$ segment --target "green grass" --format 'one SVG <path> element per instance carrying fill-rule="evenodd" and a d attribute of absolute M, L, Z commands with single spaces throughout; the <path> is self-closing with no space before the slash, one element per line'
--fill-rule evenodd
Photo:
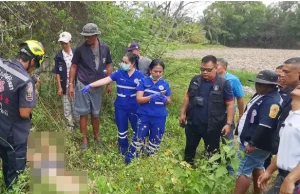
<path fill-rule="evenodd" d="M 118 153 L 117 132 L 117 128 L 114 119 L 114 108 L 113 104 L 115 97 L 115 88 L 112 96 L 108 97 L 103 95 L 101 115 L 101 133 L 104 145 L 102 147 L 98 147 L 94 144 L 93 139 L 92 129 L 90 125 L 88 135 L 90 148 L 86 151 L 80 151 L 81 135 L 78 128 L 75 132 L 67 134 L 66 143 L 66 158 L 67 156 L 66 169 L 73 171 L 87 171 L 89 175 L 89 192 L 94 193 L 133 194 L 137 193 L 154 194 L 158 193 L 173 194 L 182 193 L 186 194 L 199 193 L 229 194 L 233 192 L 235 180 L 226 174 L 225 164 L 224 159 L 222 165 L 217 165 L 212 162 L 208 162 L 203 151 L 203 142 L 199 145 L 196 157 L 198 161 L 196 169 L 189 168 L 186 164 L 182 163 L 183 159 L 185 143 L 185 136 L 184 129 L 180 128 L 178 120 L 184 96 L 187 90 L 189 82 L 193 76 L 199 74 L 199 68 L 200 60 L 194 59 L 186 59 L 182 60 L 172 59 L 165 59 L 166 68 L 165 71 L 165 78 L 169 81 L 172 91 L 172 104 L 168 106 L 169 115 L 167 120 L 164 138 L 158 155 L 150 158 L 143 156 L 133 161 L 133 163 L 127 166 L 124 163 L 124 158 Z M 40 96 L 38 100 L 38 105 L 34 111 L 33 120 L 33 125 L 36 131 L 65 131 L 66 127 L 60 98 L 56 94 L 55 80 L 53 75 L 46 75 L 41 77 L 42 81 L 40 91 Z M 29 183 L 28 170 L 27 173 L 23 175 L 19 184 L 9 193 L 29 193 Z M 246 80 L 255 77 L 251 73 L 236 71 L 232 71 L 236 76 L 240 77 L 242 83 L 247 84 Z M 222 147 L 222 159 L 226 150 L 235 158 L 235 152 Z M 0 190 L 4 188 L 4 183 L 0 181 Z M 250 96 L 247 95 L 246 103 Z"/>
<path fill-rule="evenodd" d="M 238 70 L 230 70 L 230 69 L 227 71 L 237 76 L 240 80 L 243 86 L 249 86 L 254 87 L 254 82 L 251 82 L 247 80 L 252 79 L 256 77 L 257 75 L 257 73 L 251 73 L 246 71 Z"/>

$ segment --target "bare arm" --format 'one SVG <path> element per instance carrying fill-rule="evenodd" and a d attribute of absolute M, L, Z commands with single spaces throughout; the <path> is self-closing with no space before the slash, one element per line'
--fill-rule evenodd
<path fill-rule="evenodd" d="M 33 108 L 19 108 L 20 116 L 23 118 L 29 118 L 31 112 Z"/>
<path fill-rule="evenodd" d="M 106 72 L 107 70 L 106 75 L 106 76 L 110 76 L 112 74 L 113 68 L 112 64 L 111 63 L 106 65 Z"/>
<path fill-rule="evenodd" d="M 60 79 L 60 75 L 58 74 L 56 74 L 56 81 L 58 88 L 62 88 L 61 85 Z"/>
<path fill-rule="evenodd" d="M 181 109 L 181 113 L 179 118 L 179 122 L 182 123 L 186 123 L 186 112 L 188 107 L 189 101 L 189 97 L 188 93 L 187 93 L 184 99 L 183 105 Z"/>
<path fill-rule="evenodd" d="M 106 73 L 107 78 L 108 77 L 112 74 L 113 68 L 111 63 L 109 64 L 107 64 L 106 67 L 107 72 Z M 109 82 L 106 87 L 106 94 L 107 96 L 111 95 L 112 90 L 112 86 L 111 82 Z"/>
<path fill-rule="evenodd" d="M 239 120 L 243 114 L 244 110 L 244 98 L 242 97 L 238 97 L 237 99 L 237 103 L 239 114 Z"/>
<path fill-rule="evenodd" d="M 92 86 L 90 87 L 96 88 L 94 87 L 98 87 L 111 83 L 113 80 L 109 77 L 111 76 L 108 76 L 104 78 L 96 81 L 90 84 Z"/>
<path fill-rule="evenodd" d="M 234 113 L 234 100 L 230 100 L 232 101 L 226 101 L 225 104 L 226 102 L 227 112 L 227 123 L 233 124 L 231 123 L 233 123 Z"/>
<path fill-rule="evenodd" d="M 189 96 L 187 93 L 184 99 L 183 105 L 181 109 L 181 115 L 184 115 L 182 114 L 186 115 L 186 113 L 189 101 Z"/>
<path fill-rule="evenodd" d="M 75 77 L 77 70 L 77 65 L 76 64 L 72 64 L 70 69 L 69 76 L 69 85 L 73 85 Z"/>
<path fill-rule="evenodd" d="M 276 155 L 271 162 L 271 163 L 267 169 L 266 172 L 270 174 L 272 174 L 278 169 L 277 166 L 277 155 Z"/>
<path fill-rule="evenodd" d="M 69 95 L 73 100 L 75 96 L 73 83 L 74 83 L 75 76 L 77 71 L 77 66 L 76 64 L 72 64 L 70 69 L 69 76 L 69 81 L 68 86 L 69 84 L 69 89 L 68 91 Z"/>
<path fill-rule="evenodd" d="M 171 103 L 171 97 L 169 96 L 167 96 L 168 100 L 166 102 L 167 105 Z"/>
<path fill-rule="evenodd" d="M 295 183 L 300 180 L 300 162 L 299 162 L 295 169 L 291 171 L 287 177 L 286 176 L 286 180 L 291 181 L 293 183 Z"/>
<path fill-rule="evenodd" d="M 143 94 L 144 96 L 144 91 L 137 91 L 136 96 L 137 102 L 140 104 L 144 104 L 149 102 L 151 97 L 149 96 L 144 97 Z"/>

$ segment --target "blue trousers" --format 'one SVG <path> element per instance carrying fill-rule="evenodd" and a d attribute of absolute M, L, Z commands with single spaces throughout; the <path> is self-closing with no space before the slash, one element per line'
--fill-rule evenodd
<path fill-rule="evenodd" d="M 137 129 L 137 134 L 132 140 L 128 153 L 125 158 L 125 161 L 127 164 L 131 162 L 131 160 L 138 156 L 145 143 L 145 139 L 149 134 L 149 143 L 147 146 L 147 156 L 150 156 L 154 154 L 158 151 L 165 129 L 166 117 L 159 117 L 144 115 L 139 115 L 139 117 Z"/>
<path fill-rule="evenodd" d="M 115 108 L 115 118 L 118 129 L 118 140 L 120 148 L 121 154 L 124 155 L 127 153 L 129 145 L 128 140 L 127 134 L 128 132 L 128 120 L 129 120 L 133 130 L 134 135 L 135 137 L 137 126 L 137 120 L 138 118 L 136 114 L 136 110 L 127 110 L 119 108 Z"/>
<path fill-rule="evenodd" d="M 25 169 L 26 165 L 27 144 L 27 142 L 20 144 L 15 145 L 13 140 L 13 136 L 9 136 L 6 142 L 4 139 L 0 139 L 0 156 L 2 160 L 2 167 L 4 179 L 6 187 L 10 187 L 14 180 L 17 179 L 18 175 Z"/>

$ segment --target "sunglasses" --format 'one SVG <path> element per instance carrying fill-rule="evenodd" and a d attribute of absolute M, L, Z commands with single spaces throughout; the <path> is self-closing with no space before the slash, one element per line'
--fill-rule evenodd
<path fill-rule="evenodd" d="M 204 71 L 209 72 L 213 72 L 211 71 L 215 68 L 202 68 L 201 66 L 200 71 L 202 72 L 206 72 Z"/>

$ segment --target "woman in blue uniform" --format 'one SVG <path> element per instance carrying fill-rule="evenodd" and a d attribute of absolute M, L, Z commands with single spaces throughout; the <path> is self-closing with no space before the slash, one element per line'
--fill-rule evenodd
<path fill-rule="evenodd" d="M 137 135 L 133 139 L 126 157 L 124 162 L 129 163 L 135 157 L 137 157 L 141 149 L 144 147 L 145 137 L 149 135 L 149 145 L 147 145 L 147 155 L 150 156 L 154 154 L 158 151 L 165 129 L 166 118 L 168 114 L 166 107 L 171 101 L 170 97 L 171 93 L 170 87 L 168 82 L 162 78 L 165 65 L 162 61 L 158 59 L 154 59 L 149 66 L 150 76 L 143 79 L 137 87 L 136 99 L 140 106 L 137 111 L 139 117 L 137 130 Z"/>
<path fill-rule="evenodd" d="M 115 80 L 117 84 L 117 97 L 114 104 L 115 106 L 115 116 L 116 122 L 118 129 L 118 141 L 120 146 L 121 154 L 125 155 L 128 150 L 128 140 L 127 136 L 128 130 L 128 120 L 130 121 L 134 134 L 136 131 L 137 121 L 137 117 L 136 112 L 139 106 L 136 100 L 136 88 L 139 83 L 144 76 L 142 72 L 138 70 L 138 56 L 132 53 L 127 53 L 123 58 L 119 69 L 107 77 L 94 82 L 84 87 L 81 91 L 86 93 L 92 88 L 93 88 L 105 85 Z"/>

